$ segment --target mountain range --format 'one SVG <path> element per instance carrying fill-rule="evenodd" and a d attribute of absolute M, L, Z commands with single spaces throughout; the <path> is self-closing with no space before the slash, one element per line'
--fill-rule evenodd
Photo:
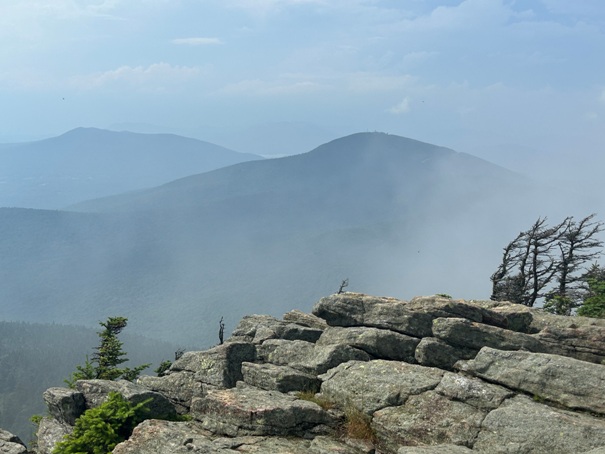
<path fill-rule="evenodd" d="M 0 308 L 6 320 L 46 321 L 90 325 L 114 315 L 126 316 L 133 331 L 192 347 L 204 347 L 216 342 L 221 317 L 228 332 L 244 314 L 259 313 L 278 315 L 295 307 L 306 310 L 322 295 L 333 293 L 346 278 L 352 290 L 403 297 L 435 293 L 462 294 L 478 298 L 489 297 L 489 277 L 499 259 L 503 245 L 542 214 L 566 212 L 569 200 L 547 191 L 540 192 L 530 180 L 479 158 L 442 147 L 383 133 L 360 133 L 331 141 L 307 153 L 275 159 L 252 160 L 181 178 L 153 188 L 72 204 L 67 210 L 0 209 L 0 271 L 4 279 L 0 292 Z"/>
<path fill-rule="evenodd" d="M 0 144 L 0 206 L 58 209 L 82 200 L 151 187 L 182 177 L 211 170 L 240 162 L 262 158 L 258 156 L 238 152 L 203 141 L 169 134 L 141 134 L 124 131 L 117 132 L 93 128 L 77 128 L 60 136 L 33 142 L 9 144 Z"/>

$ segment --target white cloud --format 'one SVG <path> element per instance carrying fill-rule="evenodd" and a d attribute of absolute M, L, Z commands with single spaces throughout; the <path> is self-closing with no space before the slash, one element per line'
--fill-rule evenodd
<path fill-rule="evenodd" d="M 347 89 L 351 91 L 360 93 L 369 92 L 385 92 L 404 89 L 404 88 L 415 82 L 416 78 L 409 75 L 383 75 L 371 73 L 356 73 L 348 75 L 344 75 Z"/>
<path fill-rule="evenodd" d="M 277 81 L 268 82 L 258 79 L 253 79 L 249 80 L 244 80 L 224 86 L 219 92 L 223 94 L 236 95 L 250 95 L 254 96 L 277 95 L 286 95 L 306 93 L 318 91 L 321 87 L 318 83 L 307 80 L 302 80 L 293 82 Z"/>
<path fill-rule="evenodd" d="M 408 113 L 410 110 L 410 103 L 408 97 L 405 97 L 401 102 L 387 110 L 391 113 L 396 115 Z"/>
<path fill-rule="evenodd" d="M 198 46 L 209 45 L 214 45 L 223 44 L 219 38 L 211 37 L 190 37 L 188 38 L 178 38 L 171 41 L 173 44 L 180 45 Z"/>
<path fill-rule="evenodd" d="M 123 66 L 116 69 L 84 76 L 79 76 L 73 79 L 74 84 L 80 88 L 91 89 L 105 86 L 117 83 L 124 83 L 133 85 L 142 90 L 162 90 L 174 85 L 196 77 L 202 73 L 201 69 L 197 67 L 179 66 L 162 62 L 149 65 L 148 67 L 140 66 Z"/>
<path fill-rule="evenodd" d="M 605 88 L 601 90 L 600 96 L 599 98 L 600 102 L 605 104 Z"/>

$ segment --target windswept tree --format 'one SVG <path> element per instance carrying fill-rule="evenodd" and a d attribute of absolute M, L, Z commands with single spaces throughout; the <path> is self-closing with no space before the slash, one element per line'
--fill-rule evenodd
<path fill-rule="evenodd" d="M 582 288 L 586 281 L 586 276 L 588 272 L 585 268 L 586 264 L 594 261 L 601 253 L 603 242 L 595 236 L 602 231 L 603 223 L 594 221 L 595 213 L 576 223 L 572 218 L 568 218 L 561 235 L 561 240 L 558 244 L 559 251 L 557 277 L 557 286 L 546 298 L 545 308 L 560 315 L 571 315 L 572 311 L 581 305 L 584 294 Z"/>
<path fill-rule="evenodd" d="M 121 317 L 109 317 L 106 322 L 98 322 L 104 329 L 98 332 L 100 343 L 96 348 L 91 360 L 87 356 L 85 366 L 77 366 L 76 370 L 66 382 L 71 388 L 79 379 L 98 379 L 115 380 L 120 378 L 132 381 L 138 377 L 143 370 L 150 366 L 146 364 L 132 368 L 120 368 L 119 366 L 127 361 L 126 352 L 122 350 L 122 343 L 119 339 L 118 336 L 127 324 L 127 318 Z"/>
<path fill-rule="evenodd" d="M 555 276 L 557 269 L 557 262 L 555 258 L 556 247 L 561 237 L 561 229 L 567 220 L 553 227 L 547 227 L 546 218 L 540 218 L 526 231 L 520 232 L 515 239 L 504 248 L 503 260 L 497 270 L 491 277 L 493 286 L 492 291 L 492 299 L 499 300 L 507 300 L 528 306 L 533 307 L 538 299 L 546 295 L 545 290 Z"/>
<path fill-rule="evenodd" d="M 602 243 L 596 236 L 602 229 L 602 223 L 595 222 L 593 214 L 577 222 L 570 216 L 560 223 L 551 227 L 546 224 L 547 218 L 540 218 L 527 230 L 519 233 L 516 238 L 505 247 L 501 263 L 491 277 L 492 285 L 491 300 L 506 300 L 532 307 L 542 298 L 546 299 L 545 309 L 560 314 L 571 314 L 572 310 L 578 306 L 581 299 L 577 290 L 586 272 L 585 266 L 600 254 Z"/>

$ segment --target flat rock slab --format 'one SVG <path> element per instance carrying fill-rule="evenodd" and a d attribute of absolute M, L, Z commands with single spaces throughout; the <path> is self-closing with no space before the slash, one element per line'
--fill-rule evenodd
<path fill-rule="evenodd" d="M 324 319 L 331 326 L 341 326 L 345 327 L 358 326 L 366 326 L 387 329 L 415 337 L 431 336 L 431 324 L 433 317 L 428 313 L 411 311 L 406 308 L 407 302 L 393 298 L 377 297 L 356 293 L 347 293 L 337 294 L 322 298 L 313 307 L 312 314 Z"/>
<path fill-rule="evenodd" d="M 293 435 L 302 436 L 317 426 L 335 424 L 335 419 L 317 404 L 275 391 L 267 391 L 252 387 L 240 382 L 236 388 L 224 390 L 209 390 L 207 395 L 202 398 L 195 398 L 192 403 L 191 414 L 194 419 L 202 422 L 202 426 L 212 432 L 229 436 L 254 435 L 280 435 L 284 436 Z"/>
<path fill-rule="evenodd" d="M 385 407 L 403 404 L 410 395 L 418 394 L 437 387 L 443 377 L 444 371 L 436 369 L 400 362 L 381 360 L 375 360 L 368 362 L 353 361 L 342 364 L 319 377 L 323 380 L 321 387 L 321 394 L 336 402 L 343 407 L 350 403 L 360 410 L 370 415 L 376 411 Z"/>
<path fill-rule="evenodd" d="M 570 356 L 582 360 L 602 364 L 605 359 L 605 327 L 601 326 L 584 325 L 562 328 L 554 326 L 546 327 L 534 336 L 546 344 L 552 345 L 553 349 L 558 349 L 562 351 L 565 356 Z M 572 317 L 582 319 L 585 317 Z"/>
<path fill-rule="evenodd" d="M 372 421 L 372 426 L 379 440 L 379 446 L 384 452 L 395 453 L 403 446 L 453 444 L 471 447 L 480 430 L 481 425 L 486 413 L 462 402 L 453 401 L 433 391 L 429 391 L 422 394 L 409 397 L 404 405 L 397 407 L 389 407 L 375 412 Z"/>
<path fill-rule="evenodd" d="M 498 385 L 488 383 L 480 379 L 447 372 L 439 384 L 435 389 L 436 392 L 452 400 L 460 401 L 482 410 L 492 410 L 499 407 L 505 399 L 512 397 L 516 394 L 508 389 Z"/>
<path fill-rule="evenodd" d="M 581 453 L 599 447 L 605 446 L 605 421 L 601 418 L 593 418 L 583 414 L 559 410 L 536 402 L 524 396 L 518 396 L 507 401 L 499 408 L 489 413 L 484 420 L 480 432 L 472 450 L 488 454 L 516 454 L 521 453 L 544 454 L 558 454 Z"/>
<path fill-rule="evenodd" d="M 299 310 L 292 310 L 283 315 L 284 321 L 294 323 L 312 328 L 323 330 L 328 327 L 327 323 L 322 319 L 314 315 L 303 312 Z"/>
<path fill-rule="evenodd" d="M 317 342 L 317 345 L 324 345 L 345 344 L 363 350 L 374 358 L 381 359 L 404 361 L 410 363 L 415 363 L 415 351 L 420 339 L 389 330 L 369 327 L 328 327 L 323 333 Z"/>
<path fill-rule="evenodd" d="M 257 347 L 257 355 L 259 360 L 277 365 L 284 365 L 310 374 L 319 375 L 340 364 L 352 360 L 368 361 L 372 358 L 362 350 L 344 344 L 328 345 L 317 345 L 309 342 L 301 341 L 291 341 L 279 339 L 270 339 Z"/>
<path fill-rule="evenodd" d="M 245 361 L 252 362 L 255 360 L 256 350 L 253 344 L 246 342 L 228 342 L 205 351 L 191 352 L 186 352 L 179 359 L 174 362 L 168 370 L 169 373 L 184 371 L 193 372 L 197 381 L 215 386 L 227 388 L 235 386 L 236 382 L 242 379 L 241 370 L 241 363 Z"/>
<path fill-rule="evenodd" d="M 201 428 L 201 424 L 194 422 L 172 422 L 160 420 L 146 420 L 137 426 L 129 439 L 117 445 L 112 452 L 116 454 L 165 454 L 169 453 L 178 454 L 192 453 L 199 454 L 205 453 L 210 454 L 223 454 L 229 452 L 213 443 L 209 433 Z"/>
<path fill-rule="evenodd" d="M 153 391 L 156 391 L 169 398 L 173 404 L 177 405 L 180 409 L 185 410 L 189 409 L 192 397 L 202 397 L 205 392 L 204 386 L 200 381 L 196 380 L 194 372 L 183 371 L 179 372 L 172 372 L 161 377 L 145 376 L 138 377 L 137 383 Z"/>
<path fill-rule="evenodd" d="M 432 320 L 436 318 L 445 317 L 463 318 L 480 323 L 506 328 L 510 326 L 507 317 L 491 309 L 460 300 L 453 300 L 449 298 L 435 296 L 415 298 L 408 302 L 393 298 L 369 296 L 364 294 L 347 292 L 322 298 L 313 308 L 313 314 L 324 319 L 331 326 L 367 326 L 388 329 L 408 335 L 419 338 L 432 336 Z"/>
<path fill-rule="evenodd" d="M 202 428 L 200 422 L 172 422 L 157 420 L 147 420 L 139 425 L 128 440 L 117 445 L 113 450 L 113 454 L 181 454 L 189 453 L 200 454 L 234 454 L 238 453 L 277 454 L 369 454 L 369 451 L 360 450 L 334 438 L 322 436 L 316 437 L 312 440 L 297 438 L 287 438 L 260 436 L 246 436 L 230 438 L 216 437 Z"/>
<path fill-rule="evenodd" d="M 240 339 L 257 344 L 269 339 L 303 340 L 310 342 L 315 342 L 321 335 L 322 329 L 284 320 L 280 320 L 274 317 L 266 315 L 250 315 L 243 318 L 239 323 L 232 333 L 232 339 Z M 310 323 L 315 317 L 309 314 L 306 319 Z"/>
<path fill-rule="evenodd" d="M 316 392 L 320 388 L 321 381 L 314 375 L 299 371 L 288 366 L 281 366 L 270 364 L 245 363 L 242 366 L 243 381 L 248 384 L 266 390 L 273 390 L 285 393 L 293 391 L 311 391 Z"/>
<path fill-rule="evenodd" d="M 442 340 L 431 337 L 425 337 L 419 343 L 414 353 L 416 361 L 420 364 L 427 367 L 436 367 L 447 370 L 452 370 L 456 362 L 462 359 L 472 359 L 477 353 L 479 349 L 474 349 L 457 346 L 452 346 Z"/>
<path fill-rule="evenodd" d="M 555 402 L 571 409 L 585 410 L 605 415 L 605 365 L 600 365 L 561 356 L 536 353 L 503 351 L 485 347 L 481 350 L 473 360 L 462 361 L 456 366 L 461 370 L 489 381 L 501 384 L 509 388 L 533 394 L 539 398 Z"/>
<path fill-rule="evenodd" d="M 486 346 L 503 350 L 517 350 L 524 349 L 535 352 L 548 352 L 552 347 L 543 343 L 528 334 L 520 333 L 497 327 L 487 325 L 460 318 L 438 318 L 433 321 L 432 329 L 434 336 L 452 345 L 478 350 Z"/>
<path fill-rule="evenodd" d="M 471 454 L 474 452 L 472 450 L 463 446 L 447 444 L 441 445 L 426 446 L 412 447 L 403 447 L 398 450 L 396 454 Z"/>

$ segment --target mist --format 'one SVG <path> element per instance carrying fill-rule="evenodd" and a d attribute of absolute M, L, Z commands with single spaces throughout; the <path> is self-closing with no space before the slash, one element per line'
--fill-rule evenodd
<path fill-rule="evenodd" d="M 0 266 L 7 280 L 0 293 L 5 320 L 68 323 L 92 326 L 112 315 L 127 316 L 134 332 L 193 348 L 209 347 L 218 341 L 218 322 L 223 316 L 228 334 L 245 314 L 264 313 L 280 317 L 292 308 L 308 311 L 319 298 L 337 290 L 341 281 L 349 278 L 349 290 L 408 299 L 421 295 L 443 293 L 466 299 L 488 299 L 491 292 L 490 274 L 497 268 L 504 245 L 542 216 L 555 223 L 570 215 L 580 218 L 597 211 L 594 194 L 584 194 L 581 189 L 543 183 L 465 153 L 387 134 L 359 133 L 332 141 L 306 153 L 287 157 L 244 162 L 172 181 L 160 186 L 74 204 L 63 210 L 0 209 Z"/>

